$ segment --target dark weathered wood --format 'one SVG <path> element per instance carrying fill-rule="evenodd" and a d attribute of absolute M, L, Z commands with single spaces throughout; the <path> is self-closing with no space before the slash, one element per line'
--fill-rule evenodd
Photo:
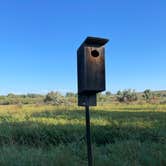
<path fill-rule="evenodd" d="M 86 106 L 86 101 L 87 95 L 82 93 L 83 94 L 78 94 L 78 105 L 81 106 Z M 96 93 L 94 94 L 89 95 L 89 105 L 92 106 L 96 106 L 97 102 L 97 100 Z"/>
<path fill-rule="evenodd" d="M 96 106 L 96 92 L 100 92 L 105 90 L 105 52 L 104 45 L 109 41 L 106 39 L 99 38 L 93 37 L 88 37 L 82 44 L 77 51 L 77 65 L 78 85 L 78 105 L 81 106 L 85 106 L 86 124 L 86 133 L 88 161 L 88 166 L 93 166 L 93 162 L 92 147 L 91 143 L 90 122 L 90 117 L 89 106 Z"/>
<path fill-rule="evenodd" d="M 92 37 L 87 37 L 86 39 L 79 48 L 77 52 L 77 65 L 78 85 L 78 95 L 79 93 L 78 101 L 78 105 L 82 106 L 86 104 L 85 103 L 84 96 L 89 95 L 90 97 L 90 106 L 95 106 L 96 104 L 96 98 L 93 96 L 97 93 L 105 90 L 105 50 L 104 46 L 108 41 L 107 39 Z"/>
<path fill-rule="evenodd" d="M 90 124 L 90 118 L 89 103 L 89 96 L 87 96 L 86 99 L 85 114 L 86 112 L 86 134 L 87 148 L 87 152 L 88 162 L 88 166 L 93 166 L 93 161 L 92 148 L 91 139 Z"/>

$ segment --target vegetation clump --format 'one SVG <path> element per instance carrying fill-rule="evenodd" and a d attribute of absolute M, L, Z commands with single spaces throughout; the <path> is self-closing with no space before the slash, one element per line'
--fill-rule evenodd
<path fill-rule="evenodd" d="M 66 101 L 64 97 L 65 96 L 63 96 L 59 93 L 57 92 L 53 92 L 53 91 L 49 93 L 48 93 L 44 99 L 44 101 L 46 104 L 59 105 L 67 103 L 66 102 Z"/>
<path fill-rule="evenodd" d="M 132 90 L 128 89 L 130 90 L 118 91 L 116 95 L 117 96 L 117 100 L 120 102 L 124 102 L 128 103 L 129 102 L 135 101 L 139 98 L 138 97 L 135 91 L 133 90 Z"/>

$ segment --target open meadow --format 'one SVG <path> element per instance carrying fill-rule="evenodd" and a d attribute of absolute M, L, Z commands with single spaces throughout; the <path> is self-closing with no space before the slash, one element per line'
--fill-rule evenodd
<path fill-rule="evenodd" d="M 25 105 L 21 106 L 17 105 L 9 105 L 7 106 L 0 106 L 0 166 L 46 166 L 85 166 L 87 163 L 85 135 L 85 115 L 84 108 L 72 106 L 53 106 L 45 105 L 41 106 L 33 105 Z M 132 165 L 155 166 L 162 166 L 166 165 L 166 105 L 152 105 L 148 104 L 140 105 L 115 104 L 113 105 L 99 106 L 91 108 L 91 123 L 94 158 L 95 166 L 128 166 Z"/>

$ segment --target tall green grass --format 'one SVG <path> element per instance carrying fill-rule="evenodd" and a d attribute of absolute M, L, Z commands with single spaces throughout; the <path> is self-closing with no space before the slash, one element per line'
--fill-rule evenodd
<path fill-rule="evenodd" d="M 20 106 L 11 105 L 9 106 L 0 106 L 0 165 L 19 166 L 25 165 L 30 166 L 37 165 L 78 166 L 83 166 L 87 164 L 86 157 L 85 122 L 85 113 L 83 108 L 71 106 L 42 106 L 28 105 L 20 107 Z M 113 105 L 99 106 L 91 108 L 91 121 L 92 137 L 94 156 L 94 161 L 96 166 L 111 166 L 146 165 L 156 166 L 161 165 L 166 165 L 166 105 L 152 105 L 148 104 L 144 105 L 128 105 L 120 104 L 118 105 Z"/>

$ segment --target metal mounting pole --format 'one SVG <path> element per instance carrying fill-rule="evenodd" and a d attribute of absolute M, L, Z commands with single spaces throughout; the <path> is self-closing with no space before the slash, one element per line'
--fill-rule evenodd
<path fill-rule="evenodd" d="M 90 124 L 90 120 L 89 105 L 89 96 L 87 96 L 86 99 L 86 104 L 85 108 L 86 116 L 86 135 L 87 147 L 88 161 L 88 166 L 93 166 L 93 162 L 92 151 L 91 139 Z"/>

